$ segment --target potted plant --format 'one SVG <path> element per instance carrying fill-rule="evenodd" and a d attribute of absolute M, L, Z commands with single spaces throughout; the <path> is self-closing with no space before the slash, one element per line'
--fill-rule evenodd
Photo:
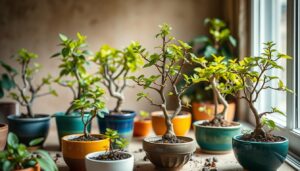
<path fill-rule="evenodd" d="M 105 133 L 106 128 L 110 128 L 118 131 L 121 137 L 125 138 L 130 141 L 132 137 L 133 131 L 133 123 L 135 115 L 136 115 L 134 111 L 130 110 L 123 110 L 121 107 L 125 100 L 124 91 L 128 86 L 128 78 L 129 74 L 135 72 L 143 62 L 143 61 L 139 54 L 136 53 L 139 48 L 139 44 L 133 41 L 130 45 L 123 50 L 118 50 L 107 45 L 102 46 L 93 59 L 93 60 L 99 67 L 98 72 L 102 79 L 100 80 L 103 85 L 107 88 L 109 94 L 112 98 L 116 99 L 116 104 L 113 110 L 109 111 L 109 113 L 103 118 L 97 117 L 100 130 L 101 133 Z"/>
<path fill-rule="evenodd" d="M 138 116 L 136 118 L 134 122 L 134 130 L 133 135 L 137 137 L 142 137 L 140 136 L 144 137 L 148 135 L 152 129 L 152 124 L 150 116 L 148 112 L 144 111 L 140 111 Z"/>
<path fill-rule="evenodd" d="M 18 138 L 15 134 L 10 132 L 8 135 L 7 144 L 7 150 L 3 151 L 0 152 L 0 167 L 2 171 L 39 171 L 42 169 L 48 171 L 58 171 L 58 169 L 55 163 L 52 159 L 48 152 L 41 150 L 32 151 L 28 151 L 26 146 L 23 144 L 19 143 L 19 139 Z M 29 144 L 32 146 L 34 146 L 41 143 L 40 142 L 44 139 L 42 138 L 37 138 L 39 139 L 32 140 Z"/>
<path fill-rule="evenodd" d="M 278 60 L 283 59 L 291 59 L 291 57 L 280 53 L 274 48 L 275 43 L 271 42 L 268 42 L 263 45 L 265 45 L 264 50 L 261 56 L 253 57 L 245 57 L 242 61 L 233 63 L 231 70 L 239 75 L 239 80 L 243 93 L 240 98 L 246 100 L 250 109 L 250 112 L 255 119 L 255 129 L 251 132 L 247 132 L 242 135 L 235 136 L 232 143 L 235 156 L 240 164 L 247 170 L 276 170 L 284 161 L 288 152 L 288 138 L 274 135 L 272 131 L 277 128 L 275 122 L 270 119 L 267 116 L 273 113 L 285 114 L 274 106 L 270 111 L 264 111 L 262 112 L 257 109 L 255 105 L 259 96 L 263 90 L 270 90 L 291 92 L 276 75 L 271 75 L 269 71 L 275 69 L 283 70 L 283 68 L 278 64 Z M 272 86 L 271 81 L 278 81 L 278 86 Z M 269 127 L 268 131 L 265 127 Z"/>
<path fill-rule="evenodd" d="M 226 153 L 232 151 L 232 137 L 239 134 L 241 125 L 239 123 L 226 121 L 225 119 L 228 112 L 229 105 L 226 99 L 226 95 L 234 94 L 238 91 L 232 87 L 235 86 L 238 75 L 229 71 L 229 63 L 223 60 L 226 58 L 222 56 L 217 56 L 213 55 L 213 61 L 210 62 L 205 59 L 205 57 L 194 57 L 193 61 L 199 64 L 201 66 L 194 69 L 196 73 L 188 79 L 196 83 L 203 82 L 208 82 L 213 92 L 213 96 L 216 96 L 217 98 L 214 102 L 215 107 L 214 113 L 214 117 L 211 121 L 207 120 L 198 121 L 194 122 L 195 134 L 196 139 L 202 151 L 210 153 Z M 217 109 L 220 102 L 224 109 L 219 113 Z"/>
<path fill-rule="evenodd" d="M 72 92 L 73 96 L 71 103 L 81 98 L 84 90 L 88 84 L 92 84 L 95 80 L 89 80 L 89 82 L 85 82 L 86 78 L 91 76 L 87 72 L 86 64 L 88 63 L 87 57 L 92 55 L 92 53 L 84 48 L 87 46 L 86 41 L 86 36 L 84 36 L 77 32 L 77 39 L 72 39 L 62 34 L 59 34 L 61 50 L 57 53 L 52 56 L 54 58 L 59 58 L 61 64 L 59 65 L 60 73 L 57 79 L 54 81 L 61 86 L 68 88 Z M 61 143 L 61 138 L 66 135 L 77 134 L 82 133 L 84 126 L 81 120 L 81 116 L 79 111 L 76 111 L 71 104 L 65 112 L 59 112 L 55 113 L 56 122 L 59 140 L 60 145 Z M 87 119 L 89 116 L 88 112 L 84 115 L 84 119 Z M 88 131 L 90 131 L 90 125 L 88 125 Z"/>
<path fill-rule="evenodd" d="M 97 171 L 100 169 L 107 171 L 118 171 L 122 170 L 125 171 L 131 171 L 133 170 L 134 162 L 134 157 L 133 155 L 129 153 L 124 151 L 124 148 L 128 145 L 128 141 L 125 139 L 120 137 L 117 131 L 107 128 L 105 135 L 110 141 L 110 147 L 108 151 L 103 151 L 91 153 L 85 156 L 86 171 Z M 117 145 L 118 149 L 114 149 L 112 143 L 113 145 L 113 143 Z"/>
<path fill-rule="evenodd" d="M 104 93 L 103 89 L 98 88 L 100 87 L 92 88 L 91 85 L 86 86 L 82 93 L 81 98 L 73 101 L 72 106 L 72 110 L 78 110 L 80 113 L 82 123 L 84 127 L 82 134 L 75 134 L 69 135 L 62 137 L 62 151 L 64 160 L 71 170 L 77 170 L 84 171 L 85 169 L 84 159 L 87 154 L 92 152 L 106 150 L 109 148 L 109 139 L 103 135 L 99 134 L 90 134 L 88 128 L 94 118 L 98 115 L 103 115 L 102 111 L 100 111 L 104 108 L 104 104 L 101 98 Z M 84 81 L 85 83 L 90 82 L 86 78 Z"/>
<path fill-rule="evenodd" d="M 207 61 L 212 61 L 212 55 L 220 56 L 224 56 L 226 62 L 230 59 L 234 59 L 234 55 L 233 51 L 237 44 L 236 40 L 233 36 L 225 21 L 217 18 L 206 18 L 203 23 L 208 27 L 209 35 L 201 35 L 194 38 L 190 43 L 194 50 L 197 56 L 204 56 Z M 224 107 L 221 103 L 217 106 L 214 105 L 214 101 L 216 101 L 217 97 L 213 95 L 212 89 L 207 89 L 209 82 L 199 82 L 193 86 L 185 93 L 184 97 L 187 97 L 188 101 L 191 101 L 193 118 L 194 121 L 201 120 L 212 120 L 214 117 L 214 113 L 216 107 L 219 114 Z M 225 99 L 229 101 L 227 114 L 225 119 L 229 121 L 233 121 L 235 114 L 236 103 L 232 96 L 228 95 Z M 199 67 L 196 63 L 193 68 Z"/>
<path fill-rule="evenodd" d="M 38 58 L 36 54 L 29 52 L 25 49 L 21 49 L 15 57 L 16 63 L 20 65 L 20 71 L 7 64 L 3 63 L 2 62 L 2 66 L 5 70 L 10 80 L 12 80 L 16 88 L 10 91 L 10 97 L 14 100 L 18 102 L 21 106 L 26 108 L 26 113 L 21 113 L 21 115 L 9 115 L 8 118 L 9 131 L 15 133 L 19 138 L 21 142 L 27 145 L 33 139 L 41 137 L 46 138 L 48 134 L 50 122 L 50 116 L 43 114 L 35 114 L 32 109 L 32 107 L 36 99 L 51 94 L 57 96 L 56 92 L 50 87 L 51 81 L 51 76 L 44 77 L 40 83 L 36 85 L 33 82 L 34 75 L 41 69 L 41 65 L 37 63 L 32 63 L 32 60 Z M 41 92 L 45 86 L 49 86 L 49 90 L 45 92 Z M 20 76 L 20 82 L 17 82 L 17 76 Z M 39 145 L 43 145 L 44 140 Z"/>
<path fill-rule="evenodd" d="M 153 67 L 158 73 L 158 75 L 152 75 L 148 77 L 144 75 L 132 76 L 131 78 L 137 85 L 141 86 L 145 89 L 151 89 L 159 95 L 161 102 L 156 102 L 145 92 L 141 92 L 137 94 L 138 98 L 137 100 L 144 99 L 148 100 L 151 104 L 161 109 L 165 120 L 166 131 L 163 136 L 150 137 L 143 140 L 143 148 L 145 151 L 147 156 L 152 163 L 158 167 L 179 168 L 188 162 L 196 148 L 193 139 L 188 137 L 180 136 L 175 136 L 172 120 L 178 115 L 183 115 L 182 110 L 182 103 L 181 98 L 184 91 L 194 83 L 188 81 L 184 86 L 179 89 L 177 88 L 176 83 L 181 76 L 187 77 L 182 73 L 182 69 L 185 64 L 189 62 L 191 53 L 188 52 L 191 48 L 188 44 L 178 40 L 179 45 L 172 43 L 175 38 L 170 35 L 171 28 L 168 24 L 163 24 L 160 29 L 160 31 L 156 36 L 156 38 L 160 38 L 162 42 L 162 46 L 159 46 L 160 52 L 149 55 L 145 54 L 143 48 L 140 49 L 140 55 L 145 59 L 146 63 L 143 67 Z M 176 104 L 176 109 L 173 111 L 168 110 L 169 103 Z M 177 99 L 170 100 L 166 98 L 173 96 Z M 167 90 L 170 85 L 171 91 Z M 183 125 L 187 123 L 182 123 Z"/>

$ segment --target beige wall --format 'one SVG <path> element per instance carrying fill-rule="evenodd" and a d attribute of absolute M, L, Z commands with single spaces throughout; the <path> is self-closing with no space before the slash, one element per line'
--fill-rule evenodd
<path fill-rule="evenodd" d="M 118 48 L 121 48 L 129 44 L 131 40 L 137 40 L 149 50 L 160 43 L 153 38 L 158 29 L 157 25 L 166 22 L 173 26 L 173 34 L 179 39 L 187 41 L 197 35 L 205 33 L 206 28 L 203 25 L 203 19 L 207 17 L 221 17 L 222 13 L 222 0 L 60 0 L 32 0 L 22 1 L 0 0 L 0 59 L 12 64 L 14 63 L 8 58 L 20 48 L 25 48 L 40 55 L 39 62 L 44 66 L 43 70 L 37 74 L 38 78 L 48 73 L 56 76 L 58 73 L 57 69 L 58 61 L 48 58 L 59 49 L 58 45 L 58 33 L 62 33 L 74 37 L 77 31 L 88 36 L 89 47 L 92 51 L 96 51 L 102 44 L 106 43 Z M 67 107 L 72 97 L 70 91 L 58 86 L 53 86 L 59 92 L 59 97 L 47 97 L 39 99 L 35 104 L 34 111 L 42 113 L 52 113 L 58 111 L 64 111 Z M 156 110 L 145 101 L 136 102 L 135 93 L 141 89 L 135 88 L 126 90 L 127 100 L 122 108 L 128 109 L 141 110 Z M 111 98 L 106 98 L 109 109 L 113 106 L 114 102 Z"/>

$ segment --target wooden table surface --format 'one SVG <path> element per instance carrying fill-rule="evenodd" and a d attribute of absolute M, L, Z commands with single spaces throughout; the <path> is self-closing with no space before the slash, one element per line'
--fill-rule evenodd
<path fill-rule="evenodd" d="M 198 147 L 192 158 L 181 170 L 186 171 L 201 171 L 204 165 L 205 159 L 214 157 L 218 160 L 217 165 L 218 170 L 223 171 L 242 171 L 242 168 L 236 160 L 232 151 L 228 154 L 224 154 L 214 155 L 202 153 Z M 135 162 L 134 171 L 147 171 L 162 170 L 164 169 L 159 169 L 152 165 L 149 160 L 144 161 L 145 154 L 142 148 L 142 142 L 143 138 L 133 138 L 132 142 L 129 145 L 128 149 L 134 156 Z M 47 139 L 45 145 L 45 150 L 49 151 L 51 155 L 54 159 L 57 153 L 62 156 L 59 150 L 58 140 L 57 136 L 56 127 L 54 120 L 51 120 L 51 128 Z M 58 157 L 57 164 L 60 171 L 69 171 L 69 169 L 66 165 L 62 157 Z M 295 170 L 285 163 L 277 171 L 293 171 Z M 92 132 L 94 133 L 98 133 L 97 126 L 96 122 L 93 123 Z M 193 131 L 190 131 L 188 135 L 189 136 L 194 138 Z"/>

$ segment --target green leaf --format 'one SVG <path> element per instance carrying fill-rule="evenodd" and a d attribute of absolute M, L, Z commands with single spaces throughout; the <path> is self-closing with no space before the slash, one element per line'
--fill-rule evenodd
<path fill-rule="evenodd" d="M 9 160 L 5 160 L 2 166 L 3 171 L 11 171 L 12 170 L 14 166 Z"/>
<path fill-rule="evenodd" d="M 68 39 L 66 35 L 65 37 L 65 35 L 60 33 L 59 36 L 59 37 L 62 42 L 66 42 Z"/>
<path fill-rule="evenodd" d="M 19 142 L 18 138 L 14 133 L 10 132 L 9 133 L 7 139 L 7 144 L 12 147 L 16 147 L 17 146 Z"/>
<path fill-rule="evenodd" d="M 229 40 L 232 46 L 236 47 L 237 45 L 236 39 L 232 36 L 230 34 L 229 39 Z"/>
<path fill-rule="evenodd" d="M 54 54 L 50 57 L 52 58 L 56 57 L 62 54 L 59 52 L 58 52 Z"/>
<path fill-rule="evenodd" d="M 38 138 L 37 138 L 33 140 L 32 140 L 29 142 L 29 146 L 34 146 L 38 145 L 44 141 L 44 138 L 42 137 Z"/>
<path fill-rule="evenodd" d="M 284 116 L 286 116 L 285 113 L 278 109 L 279 108 L 273 107 L 272 110 L 274 112 L 280 114 Z"/>

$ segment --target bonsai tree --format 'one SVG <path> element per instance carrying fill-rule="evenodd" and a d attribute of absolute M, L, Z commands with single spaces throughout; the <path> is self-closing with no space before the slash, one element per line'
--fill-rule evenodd
<path fill-rule="evenodd" d="M 129 46 L 122 51 L 111 47 L 107 45 L 102 46 L 93 59 L 93 60 L 99 67 L 99 73 L 103 79 L 101 80 L 102 84 L 106 87 L 111 97 L 116 98 L 117 102 L 112 112 L 121 113 L 121 106 L 125 98 L 124 95 L 124 90 L 128 85 L 127 80 L 128 75 L 136 71 L 139 67 L 139 66 L 143 64 L 143 60 L 137 52 L 141 46 L 136 42 L 132 42 Z"/>
<path fill-rule="evenodd" d="M 234 57 L 233 51 L 237 44 L 236 40 L 231 33 L 230 29 L 226 25 L 225 21 L 217 18 L 205 18 L 204 23 L 208 28 L 209 35 L 201 35 L 194 38 L 190 43 L 194 50 L 197 56 L 204 56 L 206 60 L 210 62 L 213 60 L 212 55 L 221 56 L 225 56 L 225 62 Z M 211 90 L 209 91 L 206 89 L 210 83 L 207 82 L 203 82 L 196 84 L 187 91 L 186 92 L 184 97 L 189 101 L 212 100 L 216 101 L 217 97 L 212 95 L 214 94 Z M 200 67 L 196 63 L 195 67 Z M 184 80 L 179 83 L 183 84 Z"/>
<path fill-rule="evenodd" d="M 274 113 L 285 114 L 274 106 L 270 111 L 259 112 L 257 108 L 255 107 L 255 103 L 259 97 L 260 93 L 264 90 L 268 90 L 269 89 L 277 91 L 283 91 L 292 92 L 284 84 L 276 75 L 270 75 L 268 71 L 275 69 L 283 70 L 283 67 L 278 64 L 278 60 L 283 59 L 291 59 L 291 57 L 284 54 L 279 53 L 274 47 L 276 43 L 270 42 L 266 42 L 263 53 L 259 56 L 255 57 L 245 57 L 242 61 L 238 62 L 232 61 L 231 68 L 231 72 L 235 73 L 239 76 L 238 78 L 240 83 L 241 84 L 234 88 L 242 89 L 243 93 L 239 98 L 245 99 L 248 104 L 249 108 L 255 119 L 255 129 L 251 134 L 247 135 L 247 139 L 258 140 L 272 138 L 272 136 L 265 131 L 263 127 L 266 126 L 274 130 L 276 126 L 275 122 L 264 116 Z M 278 87 L 274 87 L 269 83 L 272 81 L 278 81 Z"/>
<path fill-rule="evenodd" d="M 88 129 L 88 125 L 90 125 L 93 119 L 98 115 L 102 117 L 103 117 L 101 110 L 104 109 L 105 105 L 103 101 L 101 101 L 101 97 L 103 96 L 104 92 L 104 90 L 97 86 L 95 87 L 97 88 L 93 89 L 90 87 L 88 87 L 83 91 L 81 96 L 80 99 L 73 100 L 72 109 L 81 111 L 80 112 L 82 121 L 84 125 L 83 135 L 84 139 L 92 139 L 94 138 L 90 136 Z M 84 117 L 85 113 L 89 113 L 89 116 L 86 120 Z M 90 110 L 90 112 L 87 112 L 87 110 Z"/>
<path fill-rule="evenodd" d="M 130 157 L 130 155 L 125 153 L 119 153 L 122 151 L 128 146 L 128 141 L 125 139 L 120 137 L 117 131 L 109 128 L 107 128 L 105 134 L 106 137 L 109 138 L 110 143 L 110 147 L 108 151 L 104 154 L 100 155 L 94 158 L 97 160 L 118 160 L 125 159 Z M 113 143 L 114 144 L 118 147 L 118 149 L 114 149 Z"/>
<path fill-rule="evenodd" d="M 26 146 L 24 144 L 20 144 L 18 138 L 15 134 L 11 133 L 8 134 L 7 145 L 7 150 L 3 151 L 0 152 L 0 167 L 2 171 L 20 170 L 36 166 L 38 163 L 42 169 L 48 171 L 58 171 L 58 169 L 55 163 L 52 159 L 48 152 L 41 150 L 32 151 L 28 151 Z M 36 139 L 31 141 L 30 144 L 32 146 L 39 144 L 43 139 L 44 138 L 40 139 Z"/>
<path fill-rule="evenodd" d="M 80 99 L 86 86 L 87 86 L 98 80 L 89 80 L 92 81 L 88 84 L 85 82 L 86 78 L 91 76 L 87 72 L 85 65 L 88 64 L 87 57 L 93 55 L 89 50 L 83 49 L 87 46 L 86 43 L 86 37 L 77 32 L 77 39 L 75 40 L 69 38 L 63 34 L 59 34 L 60 41 L 60 46 L 62 47 L 61 51 L 53 55 L 52 57 L 59 57 L 61 64 L 59 65 L 60 71 L 59 77 L 54 81 L 62 86 L 70 89 L 73 95 L 73 101 Z M 72 105 L 66 110 L 66 115 L 69 115 L 72 111 Z"/>
<path fill-rule="evenodd" d="M 23 114 L 23 117 L 29 117 L 34 118 L 35 116 L 32 110 L 32 106 L 37 98 L 45 96 L 51 94 L 57 96 L 57 94 L 55 90 L 51 88 L 50 84 L 51 84 L 52 79 L 51 75 L 44 77 L 40 83 L 36 85 L 33 83 L 33 79 L 36 73 L 41 69 L 41 65 L 37 63 L 32 63 L 32 60 L 38 58 L 38 55 L 27 51 L 26 49 L 20 49 L 15 57 L 16 62 L 21 66 L 19 71 L 11 66 L 1 61 L 2 68 L 3 67 L 7 73 L 3 75 L 2 79 L 7 81 L 5 82 L 11 82 L 8 84 L 2 84 L 6 89 L 10 90 L 9 87 L 16 87 L 16 91 L 10 91 L 10 97 L 15 100 L 22 106 L 26 107 L 27 111 L 27 114 Z M 48 91 L 42 93 L 41 90 L 46 86 L 50 87 Z M 17 76 L 19 76 L 22 82 L 17 82 Z"/>
<path fill-rule="evenodd" d="M 221 56 L 217 56 L 213 55 L 213 60 L 210 62 L 205 59 L 205 57 L 201 57 L 197 58 L 196 57 L 192 58 L 194 62 L 201 66 L 194 69 L 196 73 L 190 78 L 192 82 L 197 83 L 203 82 L 207 82 L 210 84 L 210 88 L 213 90 L 213 94 L 215 98 L 214 101 L 215 110 L 214 111 L 214 119 L 210 122 L 205 124 L 216 126 L 225 126 L 229 124 L 224 120 L 228 110 L 228 103 L 225 97 L 229 94 L 235 94 L 237 91 L 233 88 L 237 81 L 236 81 L 238 76 L 235 73 L 229 72 L 229 68 L 228 64 L 225 60 L 225 57 Z M 221 113 L 217 112 L 219 101 L 224 107 Z"/>
<path fill-rule="evenodd" d="M 176 84 L 179 78 L 189 76 L 182 74 L 182 70 L 185 64 L 190 63 L 190 58 L 191 54 L 189 51 L 191 50 L 191 46 L 179 40 L 176 42 L 180 43 L 178 44 L 171 43 L 176 39 L 170 35 L 171 28 L 168 24 L 164 24 L 160 27 L 160 31 L 155 37 L 161 39 L 162 44 L 163 45 L 159 46 L 160 52 L 149 55 L 145 54 L 143 49 L 139 50 L 142 57 L 146 62 L 144 68 L 148 67 L 152 67 L 156 70 L 158 74 L 147 77 L 145 75 L 133 76 L 131 78 L 137 85 L 141 86 L 145 89 L 149 89 L 157 93 L 162 101 L 156 102 L 145 92 L 141 92 L 136 95 L 138 96 L 137 101 L 143 98 L 149 101 L 153 105 L 159 107 L 163 112 L 165 118 L 165 122 L 167 129 L 166 133 L 162 137 L 162 139 L 171 142 L 178 142 L 177 138 L 175 135 L 172 122 L 172 119 L 176 116 L 181 112 L 183 106 L 181 98 L 186 89 L 194 83 L 186 80 L 185 84 L 180 88 L 177 87 Z M 169 112 L 167 107 L 171 103 L 176 103 L 177 106 L 174 112 Z M 175 96 L 177 102 L 171 101 L 173 102 L 168 101 L 168 96 Z M 168 86 L 171 86 L 171 91 L 168 90 Z"/>

